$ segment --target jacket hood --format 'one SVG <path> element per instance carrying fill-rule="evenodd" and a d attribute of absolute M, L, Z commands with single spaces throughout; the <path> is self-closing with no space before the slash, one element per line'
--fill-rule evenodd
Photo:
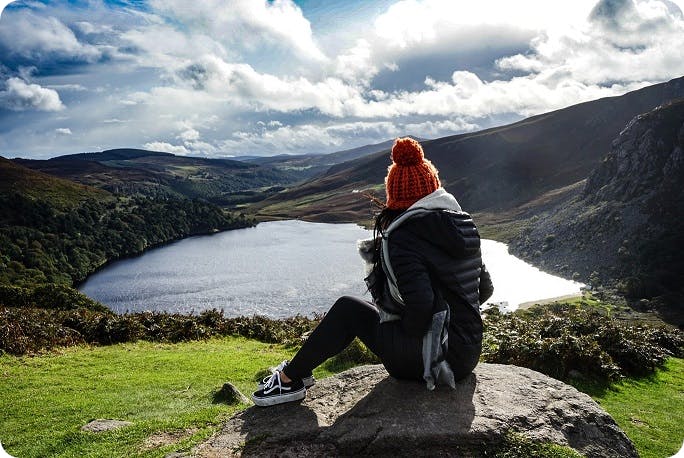
<path fill-rule="evenodd" d="M 407 211 L 410 210 L 419 208 L 431 210 L 439 209 L 450 210 L 458 212 L 462 211 L 461 207 L 454 196 L 441 187 L 414 203 Z"/>
<path fill-rule="evenodd" d="M 427 238 L 432 244 L 441 245 L 444 250 L 451 252 L 455 249 L 450 242 L 454 228 L 453 223 L 450 219 L 436 215 L 423 215 L 422 221 L 427 222 L 427 226 L 423 227 L 428 231 L 420 236 L 422 237 L 427 234 Z M 448 210 L 456 212 L 462 212 L 462 208 L 454 196 L 441 187 L 416 202 L 403 213 L 407 213 L 412 210 Z M 362 258 L 365 261 L 366 273 L 369 273 L 375 261 L 374 240 L 370 239 L 357 241 L 357 247 Z M 400 216 L 389 226 L 388 231 L 408 222 Z"/>
<path fill-rule="evenodd" d="M 427 244 L 437 247 L 442 251 L 454 257 L 463 257 L 463 245 L 454 242 L 463 239 L 462 226 L 464 219 L 473 222 L 468 214 L 463 212 L 462 208 L 453 195 L 448 192 L 443 188 L 438 188 L 437 190 L 418 201 L 391 223 L 387 233 L 400 227 L 403 229 L 413 233 L 416 238 L 425 240 Z M 479 249 L 479 236 L 474 228 L 477 239 L 477 249 Z M 447 210 L 447 212 L 441 212 L 435 210 Z M 420 210 L 426 210 L 423 215 Z"/>

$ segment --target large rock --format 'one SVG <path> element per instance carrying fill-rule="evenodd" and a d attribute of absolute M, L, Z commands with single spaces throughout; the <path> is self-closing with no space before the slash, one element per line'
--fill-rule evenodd
<path fill-rule="evenodd" d="M 249 456 L 323 456 L 350 455 L 479 456 L 494 444 L 501 443 L 508 432 L 516 432 L 536 441 L 549 442 L 569 446 L 589 457 L 632 457 L 637 455 L 633 445 L 608 414 L 588 396 L 561 382 L 534 371 L 520 367 L 492 364 L 480 364 L 472 375 L 460 383 L 455 390 L 443 386 L 430 393 L 422 383 L 397 381 L 389 376 L 382 366 L 365 366 L 352 369 L 319 382 L 309 390 L 305 401 L 266 408 L 252 407 L 233 416 L 217 434 L 192 452 L 198 457 Z"/>

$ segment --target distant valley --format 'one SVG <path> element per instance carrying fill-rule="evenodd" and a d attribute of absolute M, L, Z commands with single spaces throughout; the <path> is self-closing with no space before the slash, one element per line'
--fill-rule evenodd
<path fill-rule="evenodd" d="M 252 157 L 239 160 L 231 158 L 216 159 L 180 156 L 168 153 L 134 149 L 116 149 L 99 152 L 65 155 L 46 160 L 13 159 L 16 163 L 31 169 L 117 194 L 156 197 L 166 196 L 199 199 L 228 208 L 239 208 L 249 203 L 262 200 L 284 189 L 325 173 L 331 166 L 389 148 L 392 140 L 381 143 L 323 155 L 285 155 L 273 157 Z"/>

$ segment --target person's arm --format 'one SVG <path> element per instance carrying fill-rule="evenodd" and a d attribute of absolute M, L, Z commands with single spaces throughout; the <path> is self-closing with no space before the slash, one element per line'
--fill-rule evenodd
<path fill-rule="evenodd" d="M 407 334 L 414 336 L 423 336 L 426 332 L 432 318 L 434 296 L 430 276 L 423 259 L 417 251 L 411 249 L 411 241 L 401 233 L 393 233 L 389 240 L 389 256 L 397 281 L 398 288 L 405 305 L 405 309 L 402 319 L 402 325 Z"/>
<path fill-rule="evenodd" d="M 485 265 L 483 263 L 482 265 L 480 277 L 479 294 L 479 301 L 481 305 L 487 301 L 492 295 L 494 291 L 493 283 L 490 275 Z"/>

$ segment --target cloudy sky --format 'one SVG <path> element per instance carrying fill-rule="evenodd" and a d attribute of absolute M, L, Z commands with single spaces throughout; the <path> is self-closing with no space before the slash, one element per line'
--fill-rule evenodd
<path fill-rule="evenodd" d="M 80 0 L 58 1 L 22 0 L 7 4 L 0 17 L 0 156 L 44 158 L 69 153 L 131 147 L 210 157 L 333 152 L 409 134 L 430 138 L 477 130 L 592 99 L 615 95 L 684 75 L 684 0 L 401 0 L 271 0 Z"/>

